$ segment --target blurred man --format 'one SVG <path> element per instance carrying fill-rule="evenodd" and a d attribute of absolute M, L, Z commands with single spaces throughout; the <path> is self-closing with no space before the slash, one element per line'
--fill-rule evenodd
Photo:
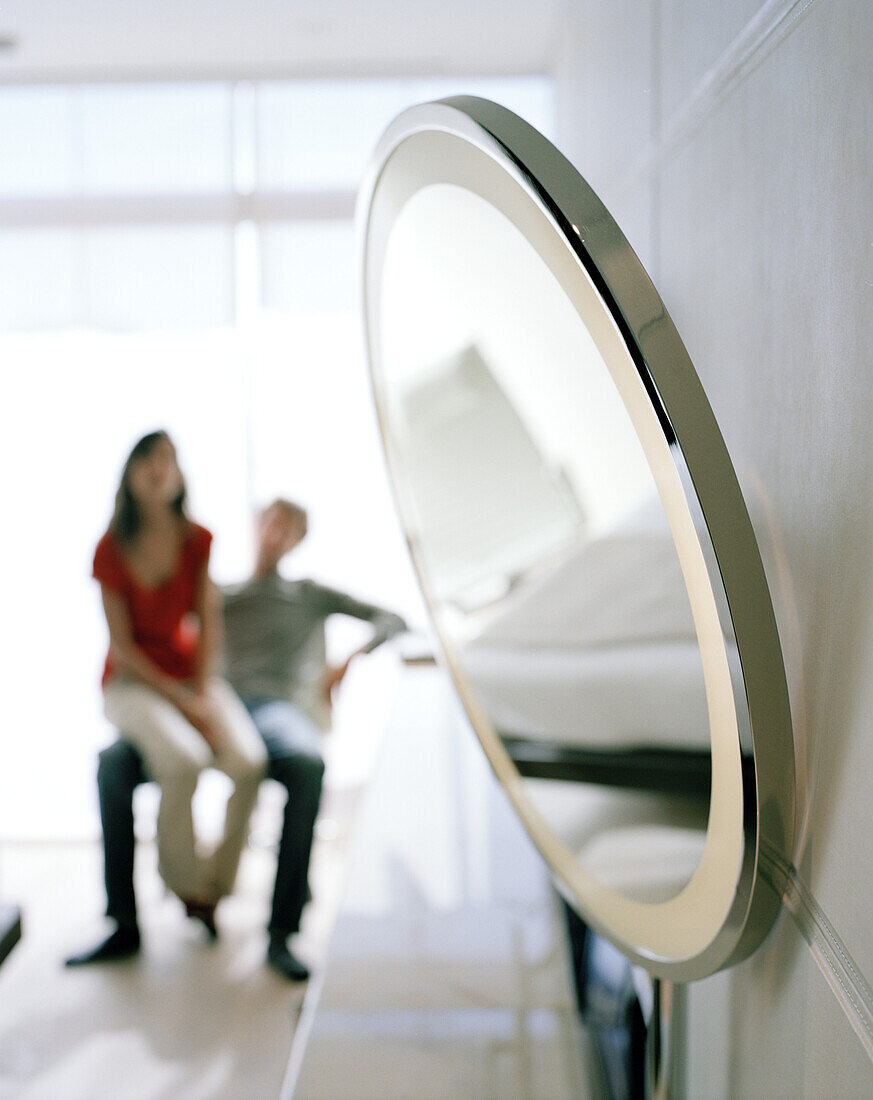
<path fill-rule="evenodd" d="M 265 744 L 269 759 L 268 776 L 285 786 L 287 793 L 269 926 L 268 964 L 289 980 L 303 981 L 310 975 L 307 967 L 292 953 L 287 940 L 298 931 L 301 915 L 309 896 L 308 869 L 324 769 L 319 724 L 325 726 L 332 694 L 341 682 L 351 662 L 407 628 L 403 620 L 395 614 L 309 580 L 287 580 L 278 573 L 279 563 L 306 537 L 307 513 L 298 505 L 279 498 L 263 510 L 258 517 L 256 563 L 250 580 L 224 589 L 225 675 L 245 704 Z M 98 781 L 104 845 L 107 912 L 117 929 L 93 949 L 66 960 L 70 966 L 130 957 L 141 949 L 133 882 L 134 840 L 132 801 L 135 787 L 148 779 L 137 751 L 122 738 L 100 753 Z M 325 665 L 324 622 L 333 614 L 348 615 L 371 623 L 375 630 L 369 642 L 336 668 Z"/>

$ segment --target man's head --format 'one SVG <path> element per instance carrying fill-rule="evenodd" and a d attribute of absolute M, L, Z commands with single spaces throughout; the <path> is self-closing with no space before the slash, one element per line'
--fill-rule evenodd
<path fill-rule="evenodd" d="M 273 501 L 260 511 L 257 518 L 257 555 L 259 571 L 275 569 L 283 557 L 297 546 L 307 534 L 307 512 L 301 506 L 287 500 L 279 498 Z"/>

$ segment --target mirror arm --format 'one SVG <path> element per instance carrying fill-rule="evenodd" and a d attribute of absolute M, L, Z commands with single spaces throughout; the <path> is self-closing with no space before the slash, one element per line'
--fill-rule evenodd
<path fill-rule="evenodd" d="M 652 977 L 653 1002 L 647 1033 L 645 1100 L 680 1100 L 685 1095 L 680 1071 L 685 1059 L 682 1050 L 685 1025 L 686 990 L 683 984 Z"/>

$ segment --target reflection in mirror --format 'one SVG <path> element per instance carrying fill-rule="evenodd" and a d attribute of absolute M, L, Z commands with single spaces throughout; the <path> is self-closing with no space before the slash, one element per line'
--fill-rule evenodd
<path fill-rule="evenodd" d="M 523 778 L 525 795 L 567 849 L 602 883 L 638 901 L 665 901 L 682 891 L 699 864 L 706 837 L 710 788 L 709 721 L 700 650 L 681 564 L 652 473 L 615 382 L 587 328 L 545 262 L 515 225 L 483 198 L 455 184 L 424 186 L 406 202 L 391 229 L 382 270 L 380 335 L 384 411 L 407 532 L 444 644 Z"/>

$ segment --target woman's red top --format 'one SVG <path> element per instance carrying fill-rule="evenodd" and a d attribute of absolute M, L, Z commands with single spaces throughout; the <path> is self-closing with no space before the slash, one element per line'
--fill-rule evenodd
<path fill-rule="evenodd" d="M 189 619 L 196 608 L 199 581 L 208 563 L 212 534 L 205 528 L 192 522 L 181 551 L 177 569 L 171 577 L 156 588 L 144 587 L 132 574 L 114 536 L 108 531 L 100 540 L 95 551 L 92 574 L 100 583 L 123 597 L 128 609 L 135 644 L 166 674 L 178 680 L 187 680 L 195 674 L 200 630 Z M 105 686 L 115 672 L 108 654 L 101 683 Z"/>

